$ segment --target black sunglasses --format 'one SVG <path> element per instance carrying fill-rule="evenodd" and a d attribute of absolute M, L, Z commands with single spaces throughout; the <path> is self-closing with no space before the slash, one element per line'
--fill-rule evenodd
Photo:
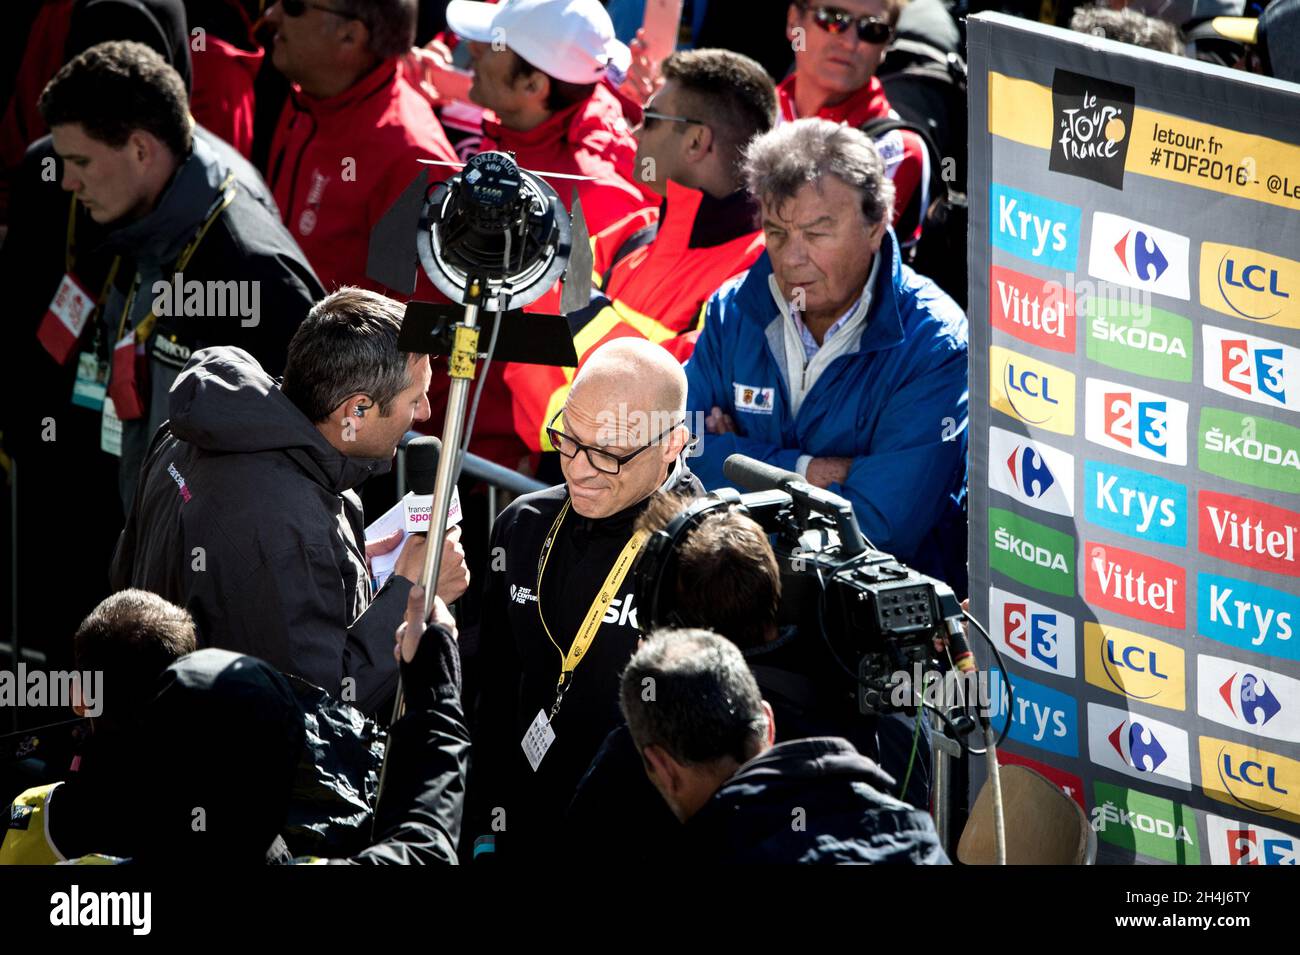
<path fill-rule="evenodd" d="M 665 437 L 682 424 L 682 422 L 674 424 L 653 439 L 647 444 L 625 455 L 615 455 L 607 451 L 582 443 L 553 427 L 554 423 L 564 413 L 562 409 L 555 414 L 546 428 L 546 432 L 552 446 L 567 459 L 573 459 L 581 451 L 585 451 L 589 462 L 594 469 L 609 474 L 618 474 L 621 468 L 640 454 L 657 444 Z"/>
<path fill-rule="evenodd" d="M 354 14 L 340 9 L 302 0 L 279 0 L 281 7 L 286 15 L 293 18 L 301 17 L 308 8 L 328 12 L 347 19 L 359 19 Z"/>
<path fill-rule="evenodd" d="M 815 23 L 822 29 L 833 35 L 840 35 L 856 25 L 857 35 L 861 41 L 874 44 L 882 44 L 890 41 L 894 31 L 888 21 L 874 16 L 857 16 L 842 9 L 830 6 L 821 6 L 811 7 L 805 4 L 800 4 L 800 8 L 805 12 L 811 12 Z"/>

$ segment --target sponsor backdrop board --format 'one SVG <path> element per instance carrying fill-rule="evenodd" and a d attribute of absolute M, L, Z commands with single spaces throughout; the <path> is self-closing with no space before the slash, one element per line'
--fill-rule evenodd
<path fill-rule="evenodd" d="M 1009 678 L 991 680 L 998 726 L 1011 714 L 1004 760 L 1038 768 L 1083 806 L 1096 832 L 1101 863 L 1296 864 L 1300 843 L 1300 88 L 993 14 L 971 17 L 971 588 L 973 609 L 1006 659 Z"/>

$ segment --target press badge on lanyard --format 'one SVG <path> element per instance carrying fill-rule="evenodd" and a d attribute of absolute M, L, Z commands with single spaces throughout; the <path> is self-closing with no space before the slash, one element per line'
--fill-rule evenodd
<path fill-rule="evenodd" d="M 61 281 L 38 329 L 37 336 L 40 343 L 59 365 L 65 364 L 96 307 L 96 300 L 81 284 L 71 272 L 66 272 Z"/>

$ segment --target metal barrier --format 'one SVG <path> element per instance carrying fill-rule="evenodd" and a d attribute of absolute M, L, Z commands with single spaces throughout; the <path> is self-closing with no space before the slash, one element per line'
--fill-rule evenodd
<path fill-rule="evenodd" d="M 515 496 L 545 489 L 548 485 L 476 455 L 466 452 L 462 464 L 462 475 L 483 481 L 488 485 L 488 525 L 490 529 L 498 513 L 497 501 L 498 492 L 503 490 Z M 422 436 L 419 432 L 407 431 L 399 444 L 395 464 L 397 495 L 399 499 L 406 494 L 405 475 L 405 460 L 406 446 L 409 441 Z"/>

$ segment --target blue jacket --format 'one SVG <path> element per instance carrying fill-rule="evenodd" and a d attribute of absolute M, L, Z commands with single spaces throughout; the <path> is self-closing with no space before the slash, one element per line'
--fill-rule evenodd
<path fill-rule="evenodd" d="M 827 367 L 803 401 L 797 416 L 791 414 L 784 368 L 782 316 L 769 290 L 770 260 L 765 253 L 748 272 L 724 284 L 706 303 L 703 330 L 686 369 L 689 385 L 688 408 L 697 423 L 716 405 L 733 418 L 737 434 L 702 435 L 699 454 L 690 465 L 708 490 L 731 485 L 721 470 L 726 457 L 737 452 L 793 471 L 801 454 L 854 458 L 846 482 L 829 487 L 852 502 L 863 533 L 878 549 L 889 552 L 918 570 L 946 580 L 959 594 L 965 591 L 966 544 L 964 502 L 967 467 L 967 319 L 958 306 L 932 282 L 902 264 L 892 229 L 881 244 L 882 266 L 878 271 L 871 306 L 857 349 L 840 356 Z M 770 409 L 755 410 L 763 401 L 746 401 L 747 409 L 736 408 L 736 386 L 773 389 Z"/>

